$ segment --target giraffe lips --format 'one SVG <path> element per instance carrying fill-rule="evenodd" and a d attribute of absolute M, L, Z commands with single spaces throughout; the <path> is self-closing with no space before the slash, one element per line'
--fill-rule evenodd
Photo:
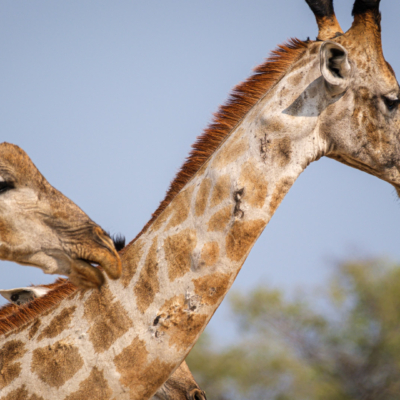
<path fill-rule="evenodd" d="M 104 284 L 105 280 L 104 276 L 100 269 L 92 265 L 91 260 L 77 259 L 72 262 L 71 267 L 71 272 L 69 276 L 70 281 L 75 285 L 81 288 L 85 289 L 94 288 L 98 288 Z"/>
<path fill-rule="evenodd" d="M 71 282 L 80 287 L 85 288 L 97 288 L 105 283 L 105 275 L 107 274 L 108 278 L 113 279 L 118 279 L 121 275 L 122 270 L 120 257 L 116 251 L 110 238 L 106 237 L 106 240 L 100 242 L 100 238 L 78 246 L 74 248 L 70 267 L 71 272 L 69 276 Z"/>
<path fill-rule="evenodd" d="M 86 260 L 81 260 L 85 262 L 86 262 L 92 266 L 93 267 L 98 269 L 103 272 L 105 272 L 105 271 L 99 263 Z"/>

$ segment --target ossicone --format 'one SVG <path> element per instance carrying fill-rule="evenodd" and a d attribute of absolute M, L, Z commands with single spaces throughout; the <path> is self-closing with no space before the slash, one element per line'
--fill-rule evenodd
<path fill-rule="evenodd" d="M 381 27 L 380 26 L 381 18 L 380 9 L 379 11 L 380 0 L 356 0 L 354 4 L 352 14 L 354 17 L 354 21 L 351 29 L 355 29 L 359 26 L 363 26 L 363 29 L 371 30 L 380 32 Z"/>
<path fill-rule="evenodd" d="M 371 11 L 369 12 L 379 13 L 379 9 L 380 1 L 382 0 L 356 0 L 353 7 L 352 15 L 354 16 L 366 13 L 366 12 Z"/>
<path fill-rule="evenodd" d="M 315 16 L 318 25 L 319 31 L 318 35 L 317 40 L 323 41 L 332 39 L 343 34 L 343 30 L 342 30 L 338 21 L 334 13 L 333 0 L 305 0 L 313 12 Z"/>

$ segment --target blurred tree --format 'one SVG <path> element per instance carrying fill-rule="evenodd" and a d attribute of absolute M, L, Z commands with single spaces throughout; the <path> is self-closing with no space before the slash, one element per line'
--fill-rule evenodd
<path fill-rule="evenodd" d="M 288 301 L 281 292 L 260 287 L 247 295 L 235 293 L 228 298 L 232 310 L 233 320 L 240 338 L 239 343 L 219 349 L 212 345 L 212 337 L 206 334 L 198 342 L 187 359 L 189 366 L 210 400 L 244 399 L 253 400 L 391 400 L 400 399 L 400 266 L 388 264 L 380 261 L 342 263 L 337 269 L 328 286 L 319 297 L 302 294 L 295 300 Z"/>

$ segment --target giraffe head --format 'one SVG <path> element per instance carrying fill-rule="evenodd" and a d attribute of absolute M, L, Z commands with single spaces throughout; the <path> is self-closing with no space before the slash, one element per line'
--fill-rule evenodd
<path fill-rule="evenodd" d="M 38 170 L 24 151 L 17 146 L 3 142 L 0 146 L 0 259 L 16 262 L 23 265 L 29 265 L 41 268 L 45 273 L 67 275 L 72 282 L 82 287 L 96 287 L 101 285 L 104 281 L 103 273 L 90 264 L 97 264 L 105 271 L 110 278 L 117 279 L 121 273 L 121 263 L 113 242 L 107 233 L 90 219 L 79 207 L 50 185 Z"/>
<path fill-rule="evenodd" d="M 356 0 L 353 9 L 354 22 L 346 33 L 332 35 L 328 25 L 319 24 L 320 30 L 319 36 L 326 40 L 319 46 L 320 68 L 322 76 L 320 80 L 326 101 L 324 109 L 319 114 L 318 129 L 321 137 L 325 139 L 326 147 L 324 153 L 329 157 L 378 177 L 392 184 L 400 196 L 400 89 L 393 70 L 384 58 L 382 48 L 379 4 L 381 0 Z M 307 0 L 318 19 L 318 14 L 333 14 L 332 0 Z"/>

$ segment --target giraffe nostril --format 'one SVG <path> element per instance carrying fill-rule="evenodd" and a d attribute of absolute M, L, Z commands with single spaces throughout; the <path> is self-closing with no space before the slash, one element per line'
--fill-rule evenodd
<path fill-rule="evenodd" d="M 207 400 L 204 392 L 198 389 L 196 389 L 192 391 L 190 395 L 190 400 Z"/>

